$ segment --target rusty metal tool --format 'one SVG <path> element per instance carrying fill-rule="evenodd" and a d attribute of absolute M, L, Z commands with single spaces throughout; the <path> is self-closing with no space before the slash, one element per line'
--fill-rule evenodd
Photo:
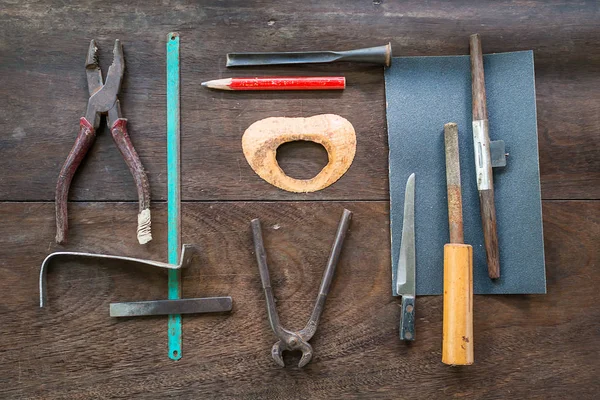
<path fill-rule="evenodd" d="M 137 237 L 140 244 L 145 244 L 151 240 L 150 190 L 148 180 L 141 162 L 130 140 L 127 129 L 127 119 L 122 118 L 118 96 L 125 67 L 121 42 L 116 39 L 113 52 L 113 62 L 108 71 L 105 83 L 98 62 L 96 41 L 91 39 L 85 63 L 89 94 L 90 95 L 85 116 L 80 119 L 80 128 L 74 145 L 61 169 L 58 179 L 55 198 L 56 208 L 56 223 L 57 227 L 56 242 L 62 244 L 66 242 L 68 227 L 67 204 L 69 188 L 75 172 L 93 143 L 102 115 L 107 115 L 107 123 L 114 141 L 128 166 L 134 179 L 138 194 L 139 202 Z"/>
<path fill-rule="evenodd" d="M 415 208 L 415 175 L 414 173 L 409 176 L 406 184 L 402 233 L 400 250 L 397 269 L 393 275 L 393 296 L 402 296 L 401 309 L 401 316 L 399 334 L 401 340 L 410 341 L 415 340 L 415 307 L 416 285 L 416 262 L 414 208 Z"/>
<path fill-rule="evenodd" d="M 81 258 L 125 261 L 147 266 L 162 268 L 170 270 L 178 270 L 187 267 L 191 262 L 194 251 L 194 246 L 187 244 L 183 244 L 181 252 L 181 256 L 178 264 L 172 264 L 156 261 L 120 256 L 79 252 L 57 252 L 49 254 L 43 261 L 40 270 L 39 282 L 40 298 L 40 308 L 48 304 L 46 288 L 47 274 L 51 259 L 67 257 L 74 258 Z"/>
<path fill-rule="evenodd" d="M 370 63 L 390 67 L 392 56 L 391 42 L 386 45 L 345 51 L 312 51 L 290 52 L 261 52 L 231 53 L 227 54 L 227 58 L 226 67 L 262 66 L 267 65 L 300 64 L 314 63 L 351 62 Z"/>
<path fill-rule="evenodd" d="M 449 228 L 450 243 L 444 245 L 444 281 L 442 362 L 451 365 L 470 365 L 474 362 L 473 331 L 473 251 L 472 246 L 464 243 L 461 185 L 459 151 L 458 128 L 457 123 L 447 123 L 444 127 Z"/>
<path fill-rule="evenodd" d="M 110 317 L 126 317 L 147 316 L 166 315 L 175 314 L 179 315 L 184 314 L 215 313 L 227 312 L 232 310 L 232 297 L 193 298 L 169 300 L 161 300 L 134 302 L 110 303 Z"/>
<path fill-rule="evenodd" d="M 321 283 L 318 296 L 310 318 L 305 327 L 299 331 L 291 331 L 284 328 L 280 323 L 270 279 L 263 239 L 260 220 L 255 218 L 251 222 L 257 261 L 267 304 L 268 317 L 272 330 L 279 339 L 272 348 L 272 357 L 278 365 L 285 368 L 282 352 L 298 350 L 302 352 L 298 367 L 302 367 L 309 363 L 312 358 L 313 352 L 312 346 L 308 342 L 316 332 L 320 317 L 324 309 L 325 303 L 340 255 L 345 237 L 353 214 L 345 208 L 338 226 L 335 239 Z"/>
<path fill-rule="evenodd" d="M 482 225 L 487 258 L 488 274 L 491 279 L 496 279 L 500 277 L 500 262 L 493 183 L 491 145 L 489 135 L 483 60 L 481 42 L 478 34 L 470 35 L 470 51 L 472 86 L 473 139 L 474 143 L 475 163 L 477 178 L 477 185 L 479 194 Z"/>

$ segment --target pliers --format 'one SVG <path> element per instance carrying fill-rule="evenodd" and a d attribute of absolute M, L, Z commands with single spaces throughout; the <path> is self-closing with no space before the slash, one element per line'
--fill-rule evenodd
<path fill-rule="evenodd" d="M 91 40 L 86 59 L 86 69 L 88 88 L 90 95 L 85 116 L 80 119 L 80 128 L 75 143 L 62 168 L 57 182 L 55 199 L 56 207 L 56 223 L 57 227 L 56 242 L 60 244 L 65 243 L 68 230 L 67 205 L 69 188 L 74 175 L 93 142 L 103 114 L 107 116 L 107 124 L 110 128 L 111 134 L 117 146 L 132 174 L 137 188 L 139 205 L 137 237 L 140 245 L 151 241 L 150 191 L 148 179 L 138 155 L 135 150 L 128 135 L 126 124 L 127 120 L 121 116 L 120 104 L 117 96 L 120 89 L 125 67 L 121 42 L 117 39 L 114 46 L 113 55 L 113 62 L 109 69 L 104 84 L 101 70 L 98 63 L 97 48 L 95 40 Z"/>
<path fill-rule="evenodd" d="M 279 340 L 273 345 L 271 353 L 272 357 L 279 366 L 285 367 L 282 352 L 287 351 L 301 350 L 302 354 L 298 367 L 303 367 L 311 361 L 313 353 L 313 348 L 308 342 L 316 332 L 318 323 L 324 308 L 330 286 L 332 281 L 352 215 L 351 211 L 344 209 L 337 231 L 336 235 L 320 286 L 319 293 L 309 320 L 304 328 L 299 331 L 291 331 L 284 328 L 280 323 L 270 279 L 263 239 L 261 226 L 259 218 L 251 221 L 256 256 L 262 284 L 266 299 L 269 322 L 273 331 Z"/>

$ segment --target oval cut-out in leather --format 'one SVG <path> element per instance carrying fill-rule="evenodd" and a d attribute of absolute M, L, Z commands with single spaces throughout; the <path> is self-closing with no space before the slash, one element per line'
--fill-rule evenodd
<path fill-rule="evenodd" d="M 310 141 L 294 141 L 281 144 L 276 151 L 276 159 L 280 167 L 286 175 L 296 179 L 308 179 L 317 175 L 328 163 L 328 156 L 327 152 L 323 146 L 317 143 Z"/>
<path fill-rule="evenodd" d="M 353 161 L 356 149 L 356 135 L 352 124 L 343 117 L 331 113 L 304 118 L 270 117 L 253 123 L 245 132 L 242 138 L 242 146 L 245 157 L 252 168 L 260 177 L 271 184 L 284 190 L 297 193 L 318 191 L 329 186 L 338 180 L 348 169 Z M 322 145 L 328 153 L 329 162 L 316 176 L 310 179 L 297 179 L 287 176 L 279 166 L 276 159 L 276 151 L 281 144 L 298 140 L 303 141 L 311 141 Z"/>

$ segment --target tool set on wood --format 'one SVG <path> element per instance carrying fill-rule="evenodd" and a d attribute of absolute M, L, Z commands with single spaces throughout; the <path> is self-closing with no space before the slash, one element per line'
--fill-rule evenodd
<path fill-rule="evenodd" d="M 544 293 L 545 289 L 537 149 L 537 137 L 532 68 L 528 73 L 528 52 L 507 53 L 483 56 L 478 34 L 470 36 L 470 74 L 463 57 L 408 57 L 392 58 L 391 44 L 356 50 L 227 54 L 227 67 L 346 62 L 371 63 L 385 68 L 389 144 L 392 247 L 392 296 L 401 296 L 399 337 L 404 341 L 415 341 L 418 322 L 415 296 L 444 293 L 442 361 L 452 366 L 473 364 L 473 293 Z M 287 192 L 305 193 L 323 190 L 337 181 L 349 170 L 357 151 L 357 135 L 351 122 L 337 114 L 267 118 L 251 124 L 241 136 L 241 149 L 249 165 L 261 179 Z M 181 244 L 179 106 L 179 33 L 167 35 L 167 153 L 168 175 L 168 263 L 111 255 L 71 252 L 52 253 L 42 262 L 39 281 L 40 307 L 48 306 L 46 279 L 51 260 L 67 258 L 116 261 L 167 269 L 169 273 L 169 299 L 110 304 L 110 317 L 169 315 L 169 357 L 181 359 L 181 315 L 232 311 L 232 297 L 181 298 L 181 270 L 191 264 L 194 246 Z M 98 62 L 96 42 L 91 40 L 85 64 L 90 98 L 76 141 L 61 170 L 56 189 L 56 243 L 67 243 L 67 199 L 71 180 L 93 141 L 102 115 L 106 115 L 110 131 L 133 176 L 140 197 L 137 235 L 140 245 L 151 241 L 150 194 L 147 176 L 128 135 L 125 118 L 121 116 L 118 96 L 124 72 L 123 47 L 118 39 L 114 45 L 114 59 L 104 83 Z M 310 319 L 302 330 L 292 332 L 280 325 L 259 218 L 250 221 L 255 253 L 270 325 L 278 339 L 271 352 L 276 363 L 284 368 L 283 351 L 302 351 L 299 368 L 311 362 L 314 350 L 308 342 L 316 332 L 353 213 L 344 208 Z M 347 88 L 345 76 L 224 77 L 202 83 L 208 89 L 237 91 L 260 90 L 339 90 Z M 275 158 L 278 146 L 291 141 L 311 141 L 322 145 L 328 153 L 329 163 L 312 179 L 295 179 L 285 174 Z M 522 132 L 509 142 L 517 156 L 511 166 L 493 178 L 492 167 L 506 166 L 505 142 L 490 140 L 488 131 L 498 132 L 510 125 L 515 114 Z M 468 91 L 472 87 L 472 126 L 464 124 Z M 480 219 L 472 216 L 473 193 L 479 193 Z M 520 96 L 520 113 L 507 106 L 509 96 Z M 494 86 L 487 101 L 484 65 Z M 537 196 L 519 197 L 519 190 L 534 190 L 537 182 Z M 534 218 L 523 221 L 517 207 L 526 209 Z M 517 86 L 496 76 L 504 74 L 516 77 Z M 514 245 L 511 238 L 523 238 L 522 231 L 528 236 Z M 424 107 L 431 110 L 430 114 L 420 112 Z M 463 203 L 470 211 L 463 215 Z M 504 206 L 511 201 L 515 209 Z M 472 132 L 473 141 L 465 139 Z"/>

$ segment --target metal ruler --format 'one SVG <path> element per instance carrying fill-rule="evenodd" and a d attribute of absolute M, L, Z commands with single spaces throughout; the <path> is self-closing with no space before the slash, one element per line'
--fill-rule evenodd
<path fill-rule="evenodd" d="M 175 32 L 170 32 L 167 37 L 167 126 L 167 166 L 168 188 L 168 262 L 174 264 L 178 263 L 181 238 L 180 176 L 180 78 L 179 55 L 179 34 Z M 178 360 L 182 357 L 182 331 L 181 314 L 169 315 L 168 322 L 169 359 Z M 168 299 L 181 299 L 181 273 L 177 270 L 169 270 L 168 275 Z"/>

